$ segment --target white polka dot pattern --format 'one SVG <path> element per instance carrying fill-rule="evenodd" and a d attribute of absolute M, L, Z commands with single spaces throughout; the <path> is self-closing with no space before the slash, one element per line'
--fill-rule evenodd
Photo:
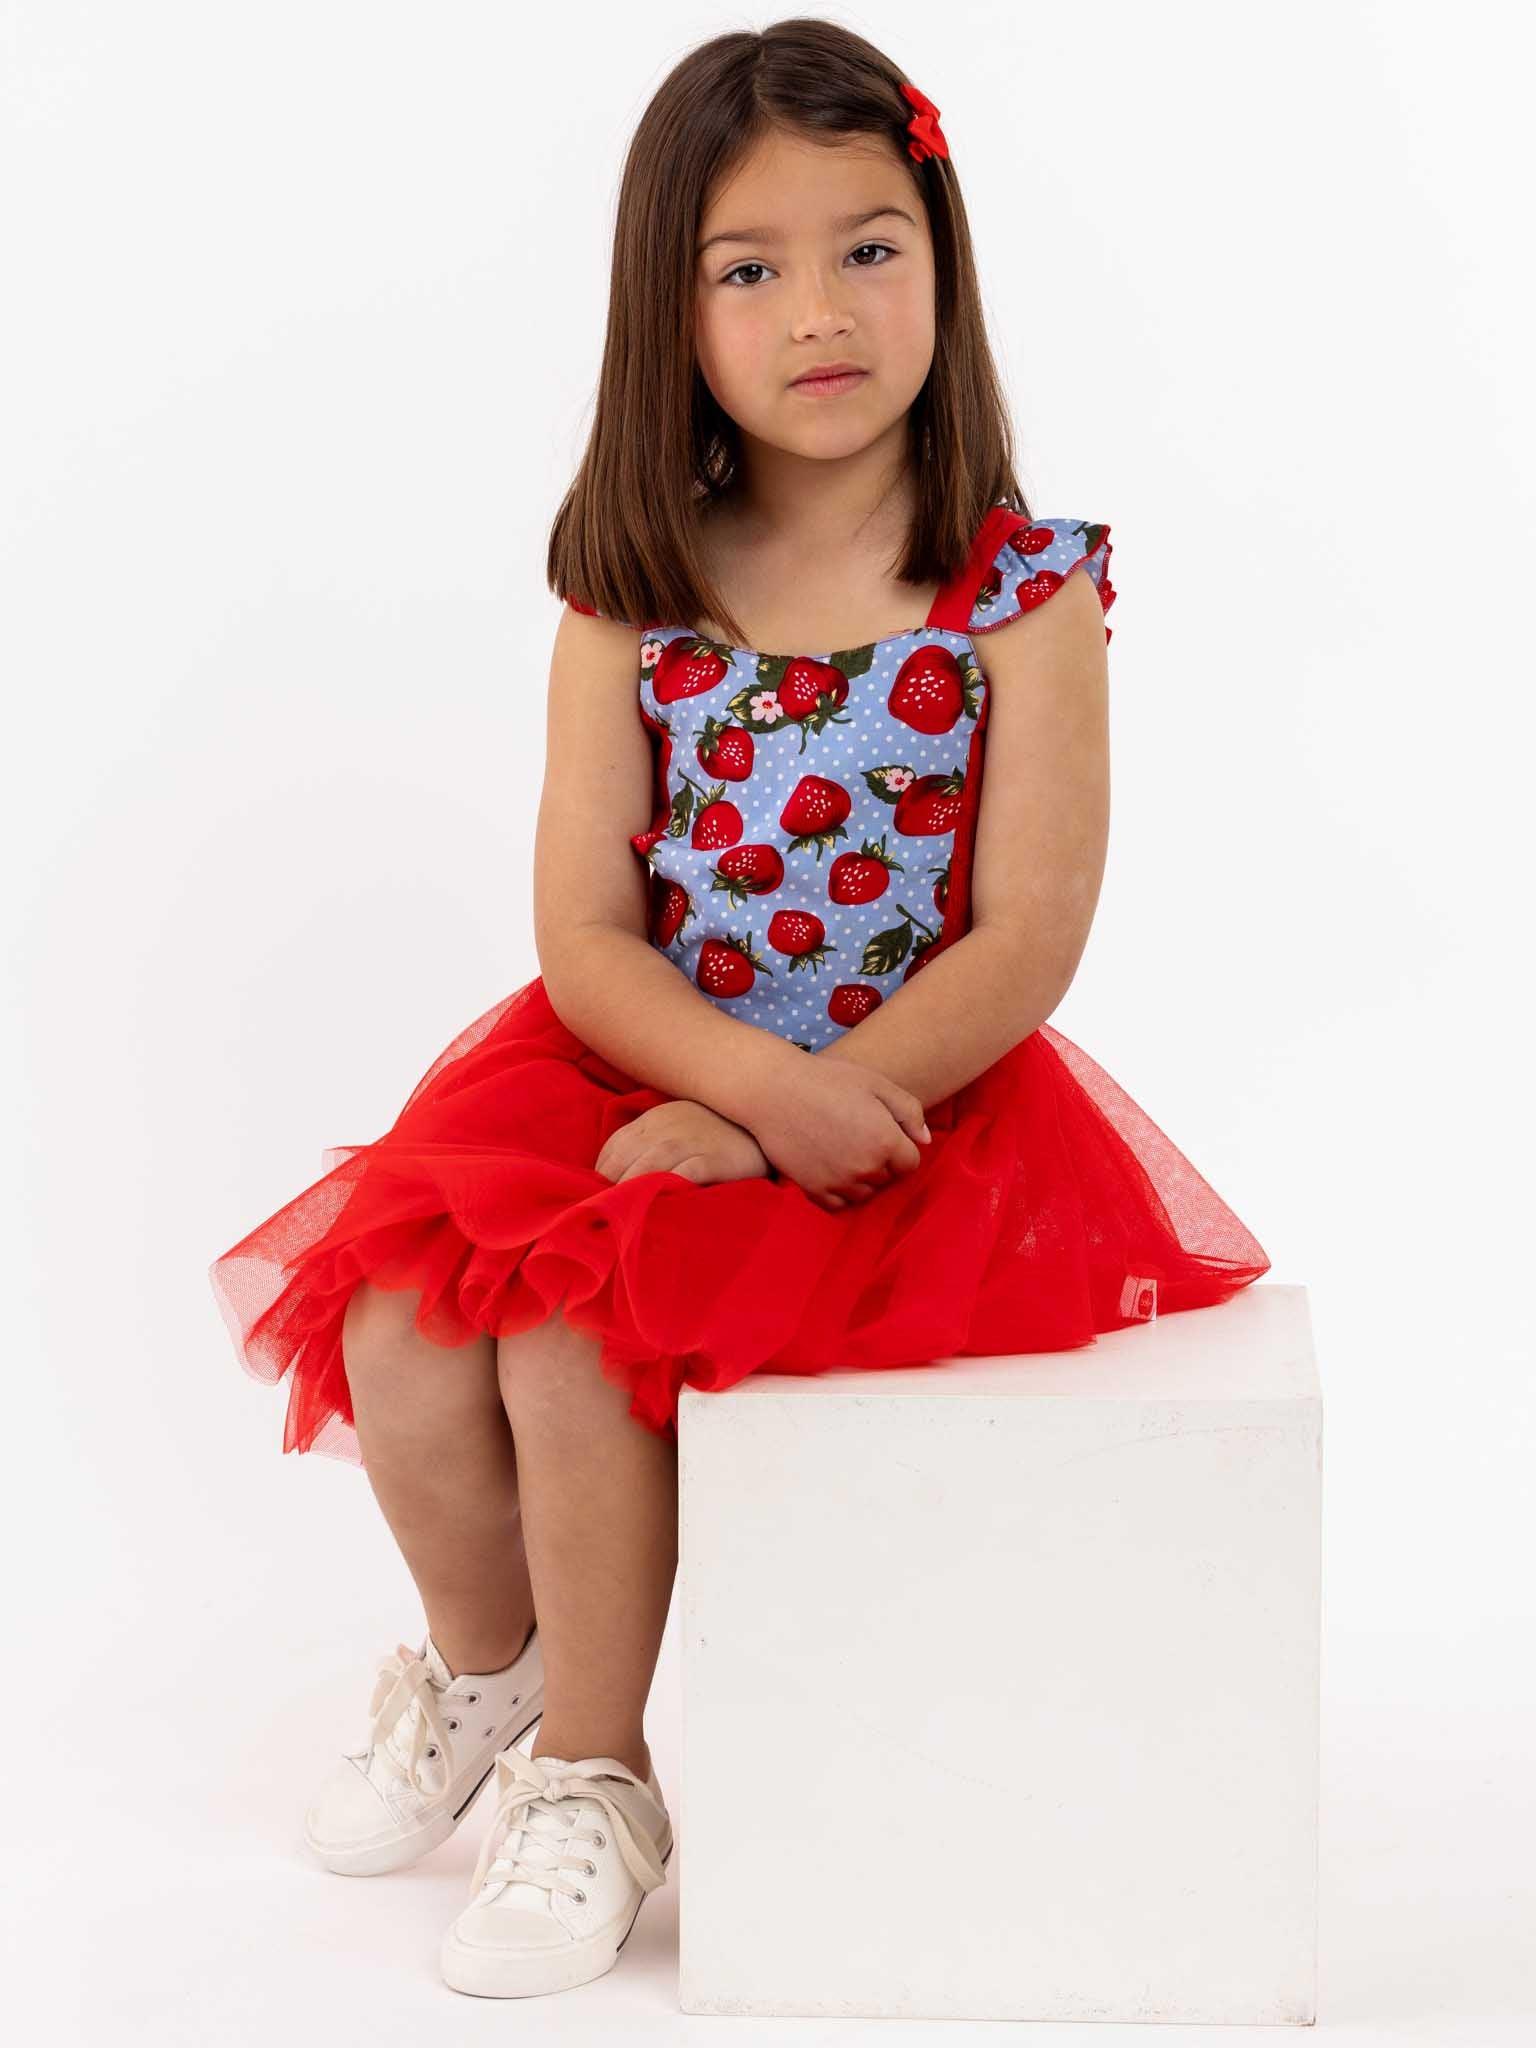
<path fill-rule="evenodd" d="M 1113 599 L 1107 526 L 1057 518 L 1018 527 L 981 577 L 966 631 L 927 626 L 850 649 L 788 656 L 731 648 L 683 627 L 647 628 L 641 636 L 640 711 L 655 747 L 659 809 L 632 845 L 651 868 L 650 937 L 702 992 L 730 1013 L 815 1051 L 858 1022 L 969 925 L 969 874 L 979 796 L 988 683 L 973 640 L 1046 601 L 1074 568 L 1086 565 L 1106 611 Z"/>

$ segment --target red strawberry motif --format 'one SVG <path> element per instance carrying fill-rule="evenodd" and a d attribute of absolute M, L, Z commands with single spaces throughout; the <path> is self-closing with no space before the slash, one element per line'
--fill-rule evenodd
<path fill-rule="evenodd" d="M 694 914 L 688 892 L 676 881 L 652 871 L 652 918 L 655 943 L 662 948 L 669 946 L 687 917 Z"/>
<path fill-rule="evenodd" d="M 754 970 L 771 973 L 765 962 L 752 949 L 750 938 L 744 940 L 728 934 L 723 938 L 707 937 L 700 949 L 696 977 L 697 986 L 707 995 L 732 999 L 747 992 L 754 986 Z"/>
<path fill-rule="evenodd" d="M 784 864 L 778 849 L 768 844 L 748 844 L 735 847 L 724 855 L 713 871 L 711 890 L 726 889 L 733 908 L 739 908 L 747 895 L 766 893 L 780 887 L 784 877 Z"/>
<path fill-rule="evenodd" d="M 684 634 L 668 643 L 656 663 L 652 684 L 654 699 L 660 705 L 709 692 L 716 686 L 729 668 L 729 651 L 702 637 Z"/>
<path fill-rule="evenodd" d="M 801 725 L 801 752 L 805 747 L 807 729 L 820 733 L 830 721 L 847 722 L 839 717 L 849 689 L 848 676 L 836 665 L 807 656 L 795 656 L 787 662 L 776 692 L 783 715 Z"/>
<path fill-rule="evenodd" d="M 739 725 L 709 717 L 701 733 L 696 734 L 696 759 L 708 775 L 732 781 L 746 780 L 752 772 L 755 752 L 753 737 Z"/>
<path fill-rule="evenodd" d="M 784 805 L 779 821 L 781 827 L 793 835 L 790 851 L 815 843 L 819 862 L 823 848 L 846 836 L 842 822 L 850 813 L 852 804 L 849 792 L 839 783 L 814 775 L 801 776 Z"/>
<path fill-rule="evenodd" d="M 827 1005 L 827 1014 L 832 1023 L 851 1028 L 881 1005 L 882 999 L 879 991 L 864 984 L 848 983 L 839 985 L 831 991 Z"/>
<path fill-rule="evenodd" d="M 950 832 L 957 822 L 962 808 L 965 779 L 963 771 L 957 768 L 948 774 L 936 774 L 920 777 L 900 793 L 895 806 L 894 821 L 896 830 L 904 834 L 930 836 Z"/>
<path fill-rule="evenodd" d="M 886 853 L 883 833 L 879 841 L 865 840 L 859 852 L 848 851 L 837 856 L 828 871 L 827 890 L 829 900 L 839 904 L 856 905 L 875 900 L 888 889 L 890 872 L 904 871 L 903 864 Z"/>
<path fill-rule="evenodd" d="M 1015 532 L 1010 538 L 1009 544 L 1016 553 L 1023 558 L 1042 552 L 1054 543 L 1056 536 L 1055 529 L 1047 524 L 1032 524 L 1028 528 Z"/>
<path fill-rule="evenodd" d="M 717 784 L 707 792 L 701 792 L 701 806 L 694 821 L 690 843 L 696 849 L 713 850 L 735 845 L 741 838 L 744 827 L 742 815 L 736 804 L 724 799 L 724 784 Z M 678 802 L 686 804 L 689 790 L 697 787 L 684 775 L 684 788 L 679 793 Z"/>
<path fill-rule="evenodd" d="M 1064 579 L 1057 571 L 1042 569 L 1029 578 L 1022 579 L 1016 587 L 1015 594 L 1022 610 L 1027 611 L 1042 602 L 1060 586 Z"/>
<path fill-rule="evenodd" d="M 776 950 L 791 957 L 791 973 L 805 966 L 817 971 L 827 954 L 838 949 L 825 943 L 825 924 L 816 914 L 801 908 L 787 908 L 775 912 L 767 927 L 767 943 Z"/>
<path fill-rule="evenodd" d="M 995 564 L 986 572 L 977 588 L 973 609 L 983 612 L 991 609 L 1001 591 L 1002 583 L 1001 573 Z"/>
<path fill-rule="evenodd" d="M 775 733 L 795 729 L 799 732 L 801 754 L 805 751 L 808 731 L 821 732 L 830 722 L 848 723 L 840 714 L 849 690 L 850 679 L 865 673 L 873 663 L 874 643 L 842 651 L 830 662 L 807 656 L 759 655 L 752 680 L 736 691 L 727 704 L 732 717 L 749 733 Z"/>
<path fill-rule="evenodd" d="M 894 679 L 886 705 L 892 717 L 920 733 L 937 734 L 950 731 L 963 714 L 974 711 L 960 664 L 953 653 L 945 646 L 919 645 L 903 662 Z"/>

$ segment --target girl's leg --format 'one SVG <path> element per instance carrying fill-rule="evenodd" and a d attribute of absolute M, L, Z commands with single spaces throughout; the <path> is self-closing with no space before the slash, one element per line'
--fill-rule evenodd
<path fill-rule="evenodd" d="M 515 1448 L 499 1392 L 495 1345 L 489 1336 L 453 1350 L 426 1340 L 412 1325 L 420 1294 L 413 1290 L 382 1290 L 364 1280 L 349 1301 L 343 1327 L 343 1354 L 365 1473 L 420 1593 L 431 1637 L 453 1673 L 500 1671 L 519 1654 L 531 1631 L 535 1609 L 525 1553 Z"/>
<path fill-rule="evenodd" d="M 544 1713 L 531 1754 L 577 1758 L 613 1755 L 644 1779 L 652 1762 L 644 1734 L 644 1713 L 669 1606 L 677 1559 L 676 1447 L 628 1415 L 629 1393 L 601 1375 L 598 1341 L 572 1328 L 558 1310 L 545 1324 L 497 1342 L 501 1396 L 517 1442 L 529 1566 L 539 1619 L 546 1685 Z"/>

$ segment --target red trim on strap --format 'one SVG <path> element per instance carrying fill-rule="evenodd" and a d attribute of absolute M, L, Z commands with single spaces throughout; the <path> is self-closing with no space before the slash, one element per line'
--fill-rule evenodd
<path fill-rule="evenodd" d="M 992 507 L 983 521 L 962 568 L 938 593 L 924 627 L 963 632 L 967 630 L 982 580 L 1011 531 L 1029 526 L 1029 521 L 1004 503 Z"/>

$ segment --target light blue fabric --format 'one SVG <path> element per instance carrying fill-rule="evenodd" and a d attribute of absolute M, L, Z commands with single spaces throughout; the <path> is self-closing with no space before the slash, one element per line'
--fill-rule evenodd
<path fill-rule="evenodd" d="M 972 743 L 987 694 L 982 636 L 1048 599 L 1072 568 L 1084 563 L 1108 608 L 1108 527 L 1059 517 L 1037 520 L 1004 543 L 979 585 L 966 631 L 926 627 L 846 650 L 785 659 L 722 646 L 681 627 L 646 632 L 641 641 L 640 707 L 657 749 L 670 734 L 666 827 L 652 845 L 649 831 L 632 842 L 652 868 L 652 937 L 674 963 L 720 1009 L 811 1050 L 822 1049 L 903 985 L 917 954 L 940 937 L 942 891 L 961 843 L 968 859 L 975 831 Z M 824 822 L 784 817 L 796 794 L 849 806 L 824 841 L 795 830 Z M 745 959 L 718 951 L 728 941 L 747 942 L 755 959 L 742 994 L 718 993 L 711 969 L 747 976 Z M 751 762 L 745 777 L 705 769 L 695 750 L 722 746 L 734 766 L 736 749 Z M 802 953 L 811 918 L 821 922 L 820 965 Z M 681 926 L 663 945 L 657 922 L 686 908 Z"/>

